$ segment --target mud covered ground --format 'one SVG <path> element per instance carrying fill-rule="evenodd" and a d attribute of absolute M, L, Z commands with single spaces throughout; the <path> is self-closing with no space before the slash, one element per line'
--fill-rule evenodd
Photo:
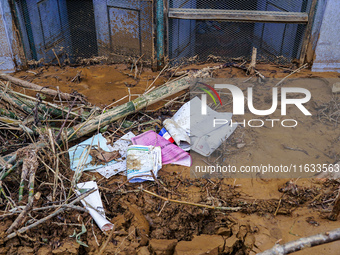
<path fill-rule="evenodd" d="M 190 168 L 173 165 L 164 165 L 159 173 L 157 182 L 146 182 L 139 184 L 129 184 L 124 176 L 114 176 L 107 180 L 97 173 L 84 172 L 81 181 L 95 180 L 98 184 L 108 219 L 115 224 L 114 232 L 107 245 L 104 254 L 205 254 L 254 254 L 270 248 L 277 243 L 282 244 L 303 237 L 331 230 L 340 227 L 339 221 L 328 221 L 327 216 L 333 205 L 339 185 L 337 181 L 317 178 L 266 179 L 256 175 L 251 178 L 190 178 Z M 335 123 L 325 120 L 318 115 L 322 105 L 338 97 L 331 92 L 332 83 L 325 81 L 325 78 L 339 78 L 337 73 L 314 73 L 306 69 L 290 78 L 300 77 L 299 86 L 310 89 L 313 98 L 306 106 L 313 115 L 308 119 L 292 109 L 293 117 L 299 120 L 299 126 L 289 131 L 279 126 L 272 128 L 265 127 L 256 129 L 247 127 L 238 127 L 234 134 L 207 161 L 211 163 L 221 159 L 223 153 L 223 162 L 237 166 L 246 165 L 257 165 L 267 161 L 273 164 L 290 163 L 301 164 L 314 162 L 332 164 L 340 160 L 340 133 Z M 16 73 L 15 76 L 45 86 L 58 87 L 61 91 L 68 92 L 76 91 L 85 95 L 91 103 L 100 107 L 104 107 L 130 94 L 131 98 L 136 94 L 144 93 L 158 75 L 145 67 L 136 81 L 128 65 L 97 65 L 84 67 L 67 67 L 61 68 L 53 66 L 35 69 L 34 73 L 23 71 Z M 72 210 L 68 210 L 39 226 L 4 243 L 0 241 L 0 254 L 98 254 L 100 247 L 109 238 L 97 228 L 88 213 Z M 141 123 L 156 119 L 162 120 L 172 116 L 188 98 L 184 92 L 177 95 L 178 99 L 170 103 L 168 99 L 149 107 L 143 111 L 127 118 Z M 41 207 L 56 203 L 50 199 L 54 175 L 43 166 L 40 166 L 36 176 L 36 191 L 41 195 L 35 199 L 34 207 Z M 164 197 L 182 201 L 218 206 L 242 207 L 241 211 L 235 212 L 207 209 L 189 205 L 172 203 L 140 191 L 141 184 L 142 188 Z M 267 64 L 259 64 L 256 69 L 266 77 L 282 78 L 290 73 L 289 67 L 280 67 Z M 338 254 L 339 243 L 335 242 L 295 253 L 298 254 Z M 266 105 L 271 95 L 271 83 L 265 83 L 261 86 L 256 85 L 256 103 Z M 233 67 L 215 71 L 216 78 L 248 78 L 243 70 Z M 12 197 L 17 197 L 20 173 L 16 172 L 7 177 L 4 183 Z M 115 133 L 111 140 L 113 142 L 130 129 L 119 129 L 121 122 L 111 124 L 106 134 Z M 2 236 L 18 215 L 1 215 L 0 232 Z M 61 158 L 65 166 L 61 169 L 66 187 L 74 174 L 67 168 L 69 161 L 66 153 Z M 25 220 L 31 223 L 52 213 L 52 209 L 47 211 L 31 212 Z M 131 131 L 136 133 L 151 129 L 158 130 L 161 125 L 157 124 L 141 125 Z M 87 231 L 79 237 L 88 247 L 78 244 L 71 235 L 75 232 L 80 233 L 83 222 Z M 163 73 L 153 85 L 160 85 L 167 81 L 173 73 Z M 184 67 L 177 70 L 200 69 L 214 64 Z M 81 79 L 79 83 L 70 81 L 81 70 Z M 53 159 L 46 158 L 46 164 L 53 165 Z M 246 112 L 245 118 L 254 118 L 250 113 Z M 116 105 L 129 101 L 128 96 Z M 6 210 L 4 205 L 0 205 L 2 211 Z M 244 89 L 250 84 L 243 83 Z M 225 110 L 231 111 L 230 104 Z M 276 111 L 274 117 L 280 118 Z M 23 198 L 24 205 L 28 198 Z M 193 158 L 198 156 L 193 152 Z"/>

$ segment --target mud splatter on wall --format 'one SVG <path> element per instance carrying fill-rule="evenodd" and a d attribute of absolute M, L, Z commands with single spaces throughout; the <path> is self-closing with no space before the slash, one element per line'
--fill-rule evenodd
<path fill-rule="evenodd" d="M 118 60 L 127 56 L 139 56 L 144 55 L 145 58 L 150 58 L 152 50 L 152 1 L 129 0 L 121 1 L 109 0 L 111 1 L 93 0 L 94 8 L 96 28 L 99 55 L 103 55 L 108 56 L 113 59 Z"/>
<path fill-rule="evenodd" d="M 20 64 L 20 52 L 19 41 L 16 33 L 16 29 L 14 25 L 11 13 L 10 6 L 8 5 L 8 1 L 0 0 L 0 71 L 5 72 L 14 72 L 17 64 Z"/>

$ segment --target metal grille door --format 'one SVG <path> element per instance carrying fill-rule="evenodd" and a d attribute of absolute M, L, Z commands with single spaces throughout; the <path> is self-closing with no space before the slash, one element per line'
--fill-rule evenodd
<path fill-rule="evenodd" d="M 152 0 L 15 0 L 14 2 L 17 14 L 26 55 L 27 60 L 36 60 L 40 63 L 50 63 L 57 64 L 59 60 L 62 64 L 68 61 L 72 63 L 94 62 L 104 60 L 107 62 L 123 62 L 132 57 L 139 57 L 143 55 L 144 59 L 149 59 L 152 55 Z"/>
<path fill-rule="evenodd" d="M 303 52 L 302 42 L 305 37 L 305 32 L 308 24 L 309 18 L 308 14 L 312 7 L 313 0 L 228 0 L 222 1 L 210 0 L 206 1 L 200 0 L 170 0 L 167 13 L 169 20 L 168 32 L 169 34 L 169 43 L 168 48 L 169 58 L 173 61 L 183 61 L 192 59 L 193 57 L 198 58 L 203 61 L 210 59 L 230 60 L 239 57 L 250 58 L 253 46 L 258 49 L 258 59 L 269 62 L 287 63 L 295 59 L 299 59 Z"/>

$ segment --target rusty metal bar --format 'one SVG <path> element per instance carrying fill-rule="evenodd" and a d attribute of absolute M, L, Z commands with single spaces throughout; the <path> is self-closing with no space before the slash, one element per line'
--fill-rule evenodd
<path fill-rule="evenodd" d="M 269 11 L 231 10 L 199 9 L 170 8 L 168 16 L 170 18 L 184 19 L 195 20 L 219 20 L 223 21 L 244 22 L 262 22 L 285 23 L 300 23 L 304 24 L 308 23 L 308 14 L 303 12 L 279 12 Z"/>

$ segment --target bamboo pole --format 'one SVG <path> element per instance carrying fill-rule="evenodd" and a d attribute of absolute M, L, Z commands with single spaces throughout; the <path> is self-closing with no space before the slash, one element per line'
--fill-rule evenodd
<path fill-rule="evenodd" d="M 217 69 L 224 68 L 224 65 L 211 68 L 205 68 L 200 71 L 196 73 L 191 73 L 187 76 L 167 83 L 160 87 L 142 96 L 108 111 L 100 115 L 93 118 L 89 117 L 88 120 L 73 127 L 68 129 L 66 134 L 68 140 L 74 140 L 88 134 L 113 122 L 128 115 L 140 110 L 161 100 L 165 98 L 173 95 L 183 90 L 188 89 L 190 85 L 194 85 L 199 77 L 206 77 L 209 73 L 208 71 Z M 35 148 L 40 149 L 48 145 L 44 142 L 39 142 L 27 146 L 27 149 Z M 17 159 L 17 153 L 15 152 L 6 157 L 9 161 L 6 162 L 13 164 Z"/>
<path fill-rule="evenodd" d="M 0 74 L 0 79 L 1 79 L 12 82 L 13 83 L 19 86 L 29 89 L 37 91 L 41 93 L 56 97 L 56 96 L 60 96 L 61 99 L 65 100 L 69 100 L 75 96 L 70 95 L 72 94 L 58 92 L 58 91 L 43 87 L 33 83 L 5 74 Z"/>
<path fill-rule="evenodd" d="M 61 107 L 55 104 L 47 102 L 48 101 L 41 100 L 40 103 L 41 106 L 44 105 L 48 108 L 41 108 L 45 111 L 48 111 L 45 109 L 49 108 L 53 108 L 56 109 L 60 111 L 60 114 L 61 116 L 63 111 L 66 115 L 69 111 L 69 108 L 67 107 Z M 21 93 L 14 91 L 10 91 L 11 94 L 14 94 L 15 97 L 22 100 L 24 98 L 34 102 L 39 102 L 39 100 L 38 99 Z M 70 114 L 70 116 L 76 117 L 80 117 L 84 119 L 86 119 L 89 115 L 89 113 L 85 113 L 81 114 L 81 115 L 71 111 Z"/>
<path fill-rule="evenodd" d="M 40 112 L 44 114 L 46 113 L 56 117 L 59 117 L 63 115 L 63 111 L 60 110 L 56 108 L 49 107 L 43 104 L 39 103 L 38 106 L 37 103 L 38 102 L 34 102 L 30 100 L 16 97 L 18 101 L 32 109 L 36 106 L 37 105 L 37 109 Z"/>
<path fill-rule="evenodd" d="M 340 240 L 340 228 L 333 230 L 325 233 L 298 239 L 299 240 L 292 241 L 282 245 L 275 245 L 273 248 L 257 254 L 260 255 L 283 255 L 292 253 L 303 249 L 312 247 L 328 243 L 335 241 Z"/>
<path fill-rule="evenodd" d="M 13 119 L 17 119 L 18 118 L 17 114 L 14 113 L 6 109 L 0 108 L 0 115 L 8 117 Z"/>
<path fill-rule="evenodd" d="M 7 169 L 2 170 L 4 171 L 0 173 L 1 177 L 0 175 L 0 182 L 6 178 L 12 171 L 13 173 L 13 171 L 18 165 L 18 163 L 16 163 L 16 164 L 12 166 L 8 169 L 6 170 Z M 5 165 L 4 168 L 6 167 Z"/>
<path fill-rule="evenodd" d="M 253 75 L 255 72 L 256 61 L 257 53 L 257 48 L 253 47 L 252 53 L 251 62 L 247 69 L 250 75 Z"/>
<path fill-rule="evenodd" d="M 20 226 L 23 220 L 26 216 L 31 208 L 33 207 L 34 197 L 34 184 L 35 174 L 39 164 L 38 163 L 36 153 L 37 152 L 33 151 L 24 159 L 23 168 L 22 172 L 26 171 L 29 175 L 29 191 L 28 200 L 27 204 L 24 209 L 19 215 L 6 232 L 8 234 L 12 233 L 18 226 Z M 19 192 L 19 202 L 21 201 L 22 197 L 22 192 L 20 195 L 20 189 Z M 20 188 L 22 187 L 21 185 Z"/>
<path fill-rule="evenodd" d="M 178 80 L 173 81 L 162 86 L 154 90 L 131 101 L 110 110 L 85 122 L 68 129 L 67 133 L 67 137 L 70 141 L 81 137 L 89 133 L 94 131 L 99 128 L 107 125 L 115 121 L 128 115 L 138 111 L 163 99 L 179 92 L 186 89 L 197 81 L 195 76 L 188 76 L 182 78 Z"/>
<path fill-rule="evenodd" d="M 21 201 L 23 198 L 24 185 L 25 181 L 26 178 L 29 170 L 26 164 L 23 164 L 23 166 L 21 174 L 21 179 L 19 187 L 19 198 L 18 202 L 22 202 Z"/>
<path fill-rule="evenodd" d="M 7 124 L 16 125 L 16 126 L 20 124 L 20 121 L 16 119 L 14 119 L 7 117 L 1 117 L 1 114 L 0 117 L 0 122 L 3 122 Z"/>
<path fill-rule="evenodd" d="M 33 109 L 37 104 L 37 102 L 31 101 L 32 100 L 22 98 L 18 96 L 13 95 L 15 96 L 10 95 L 10 92 L 2 92 L 0 89 L 0 94 L 6 102 L 14 106 L 19 109 L 23 112 L 27 114 L 31 113 Z M 44 114 L 46 114 L 44 113 L 50 114 L 55 117 L 61 117 L 64 112 L 64 111 L 56 107 L 48 107 L 50 106 L 43 103 L 40 103 L 37 108 L 38 111 Z M 42 120 L 45 119 L 42 114 L 38 118 Z M 80 115 L 73 113 L 77 118 Z M 87 118 L 84 116 L 80 116 L 84 119 Z"/>
<path fill-rule="evenodd" d="M 8 103 L 9 104 L 19 110 L 20 110 L 20 112 L 26 115 L 28 115 L 31 111 L 32 113 L 32 109 L 23 104 L 18 102 L 18 100 L 16 100 L 7 94 L 6 92 L 0 91 L 0 95 L 1 99 Z"/>

